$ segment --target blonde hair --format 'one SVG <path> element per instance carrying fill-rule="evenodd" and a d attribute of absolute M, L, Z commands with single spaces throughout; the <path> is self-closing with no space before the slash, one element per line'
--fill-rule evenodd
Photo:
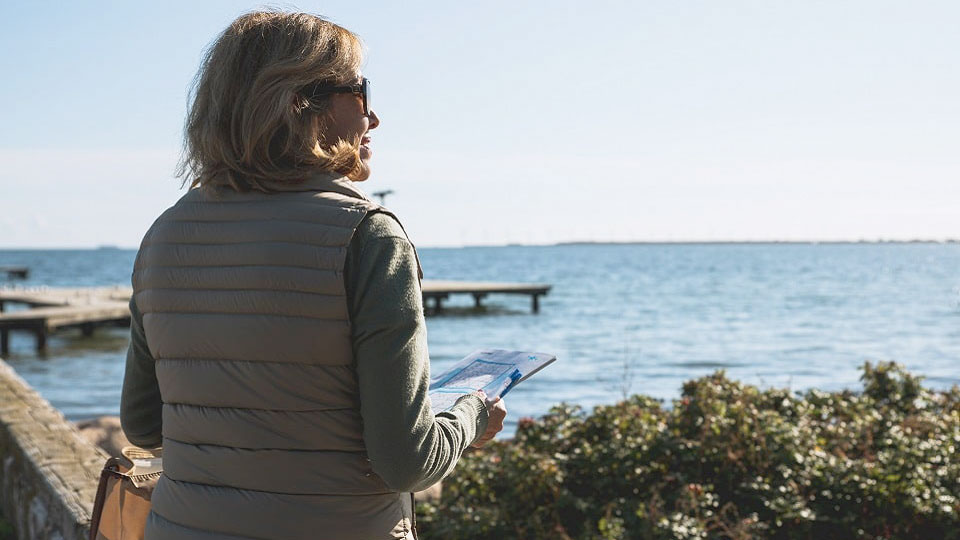
<path fill-rule="evenodd" d="M 194 81 L 191 106 L 185 123 L 184 150 L 176 175 L 192 186 L 228 185 L 240 191 L 255 190 L 268 191 L 263 182 L 296 183 L 319 169 L 354 177 L 360 173 L 359 141 L 338 141 L 327 147 L 321 144 L 329 98 L 306 99 L 301 90 L 316 83 L 336 85 L 352 84 L 359 72 L 363 58 L 362 43 L 355 34 L 318 16 L 304 13 L 252 12 L 241 16 L 231 23 L 208 50 Z"/>

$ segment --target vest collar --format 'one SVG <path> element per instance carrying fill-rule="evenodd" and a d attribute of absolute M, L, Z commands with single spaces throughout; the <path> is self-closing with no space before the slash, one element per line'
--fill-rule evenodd
<path fill-rule="evenodd" d="M 323 171 L 311 175 L 301 182 L 295 183 L 260 182 L 271 191 L 294 192 L 312 191 L 325 192 L 334 192 L 350 197 L 372 202 L 370 198 L 358 187 L 357 183 L 340 174 Z"/>

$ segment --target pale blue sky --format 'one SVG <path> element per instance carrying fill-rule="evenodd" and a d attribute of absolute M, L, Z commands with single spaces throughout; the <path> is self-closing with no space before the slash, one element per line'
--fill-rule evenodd
<path fill-rule="evenodd" d="M 960 3 L 951 1 L 831 1 L 483 2 L 370 2 L 299 2 L 296 8 L 322 14 L 360 34 L 369 48 L 365 73 L 373 82 L 381 127 L 373 133 L 374 173 L 365 190 L 394 189 L 387 204 L 398 213 L 416 244 L 423 246 L 551 242 L 575 240 L 790 240 L 960 238 Z M 235 16 L 258 5 L 242 1 L 107 3 L 7 2 L 5 31 L 1 36 L 0 247 L 84 247 L 108 244 L 134 248 L 153 219 L 182 194 L 172 174 L 178 156 L 187 90 L 205 47 Z"/>

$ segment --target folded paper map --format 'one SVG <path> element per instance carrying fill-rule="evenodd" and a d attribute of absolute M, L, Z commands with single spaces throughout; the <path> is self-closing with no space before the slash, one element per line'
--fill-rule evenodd
<path fill-rule="evenodd" d="M 541 353 L 495 349 L 484 349 L 472 353 L 444 372 L 432 378 L 428 393 L 433 411 L 440 412 L 449 408 L 462 396 L 482 389 L 489 398 L 505 395 L 512 388 L 556 360 L 554 355 Z"/>

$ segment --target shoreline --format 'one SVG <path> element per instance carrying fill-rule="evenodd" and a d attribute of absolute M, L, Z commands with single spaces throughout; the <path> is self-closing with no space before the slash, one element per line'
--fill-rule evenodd
<path fill-rule="evenodd" d="M 793 239 L 787 240 L 763 239 L 699 240 L 695 239 L 681 240 L 571 240 L 541 243 L 516 243 L 512 242 L 484 244 L 444 245 L 421 245 L 418 249 L 459 249 L 482 248 L 592 246 L 627 246 L 631 245 L 654 246 L 677 246 L 726 245 L 736 246 L 807 245 L 941 245 L 960 244 L 960 238 L 926 239 L 884 239 Z M 69 247 L 62 246 L 44 247 L 27 246 L 13 247 L 0 246 L 0 252 L 75 251 L 136 251 L 139 247 L 109 246 L 91 246 Z"/>

